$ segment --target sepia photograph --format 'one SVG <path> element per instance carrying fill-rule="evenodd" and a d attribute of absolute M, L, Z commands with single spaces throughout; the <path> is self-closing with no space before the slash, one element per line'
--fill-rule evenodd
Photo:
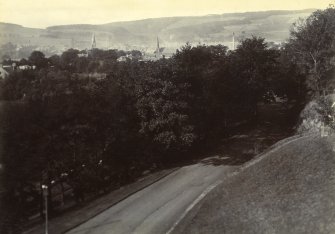
<path fill-rule="evenodd" d="M 76 0 L 0 0 L 0 234 L 335 234 L 335 0 L 234 0 Z"/>

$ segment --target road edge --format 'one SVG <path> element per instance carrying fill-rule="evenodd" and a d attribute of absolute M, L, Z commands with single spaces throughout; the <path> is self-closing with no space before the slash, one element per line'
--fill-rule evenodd
<path fill-rule="evenodd" d="M 142 186 L 127 194 L 121 198 L 112 203 L 108 206 L 90 217 L 77 224 L 76 225 L 61 232 L 61 234 L 65 234 L 65 233 L 70 231 L 70 230 L 74 229 L 79 226 L 91 219 L 95 217 L 119 203 L 133 195 L 142 190 L 150 186 L 168 176 L 179 169 L 181 168 L 179 167 L 168 170 L 166 173 L 165 173 L 155 178 L 147 184 L 145 184 Z M 137 180 L 135 183 L 138 182 Z"/>

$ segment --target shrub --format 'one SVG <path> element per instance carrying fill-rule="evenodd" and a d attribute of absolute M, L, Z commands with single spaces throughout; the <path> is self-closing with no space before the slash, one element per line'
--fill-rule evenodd
<path fill-rule="evenodd" d="M 329 96 L 319 98 L 315 100 L 310 101 L 303 110 L 300 115 L 301 123 L 296 131 L 300 134 L 311 133 L 319 133 L 325 128 L 331 131 L 335 131 L 335 105 L 334 107 L 335 99 L 335 95 L 327 95 Z"/>

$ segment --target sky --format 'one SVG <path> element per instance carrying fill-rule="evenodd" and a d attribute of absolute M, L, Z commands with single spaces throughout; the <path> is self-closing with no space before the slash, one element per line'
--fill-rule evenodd
<path fill-rule="evenodd" d="M 313 8 L 324 9 L 331 3 L 335 3 L 335 0 L 229 0 L 138 0 L 41 0 L 0 0 L 0 22 L 14 23 L 22 25 L 26 27 L 41 28 L 54 25 L 75 24 L 101 24 L 119 21 L 125 21 L 149 18 L 176 16 L 193 16 L 213 14 L 254 11 L 277 10 L 295 10 Z"/>

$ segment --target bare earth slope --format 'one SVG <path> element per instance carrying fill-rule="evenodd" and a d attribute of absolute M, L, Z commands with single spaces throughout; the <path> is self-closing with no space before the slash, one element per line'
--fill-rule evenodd
<path fill-rule="evenodd" d="M 237 175 L 227 179 L 207 196 L 186 218 L 175 230 L 174 233 L 280 233 L 286 234 L 291 233 L 335 233 L 335 154 L 333 147 L 335 141 L 334 137 L 321 138 L 317 136 L 306 136 L 283 144 L 247 164 Z"/>

